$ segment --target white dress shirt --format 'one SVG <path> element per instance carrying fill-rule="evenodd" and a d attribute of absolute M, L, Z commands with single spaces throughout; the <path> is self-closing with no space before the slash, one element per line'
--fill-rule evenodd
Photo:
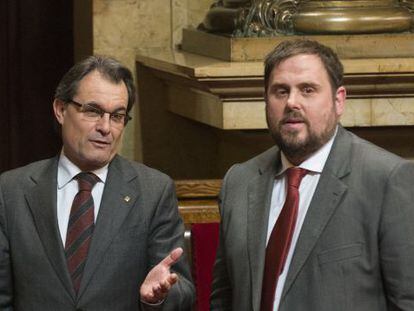
<path fill-rule="evenodd" d="M 299 189 L 299 199 L 298 216 L 291 243 L 283 271 L 279 277 L 275 293 L 275 297 L 273 310 L 277 311 L 279 306 L 280 300 L 296 244 L 307 212 L 312 198 L 316 189 L 321 174 L 331 149 L 337 129 L 332 138 L 322 147 L 298 166 L 309 171 L 302 179 Z M 287 193 L 286 176 L 285 171 L 289 168 L 293 166 L 282 152 L 281 155 L 282 168 L 277 174 L 275 180 L 272 193 L 267 235 L 267 243 L 269 240 L 271 233 L 284 204 Z"/>
<path fill-rule="evenodd" d="M 66 241 L 66 236 L 71 207 L 74 198 L 78 191 L 78 181 L 73 178 L 82 171 L 61 152 L 58 165 L 57 180 L 57 216 L 59 229 L 63 244 L 64 246 Z M 99 177 L 100 181 L 92 188 L 92 195 L 94 202 L 94 219 L 96 220 L 98 214 L 103 192 L 108 170 L 108 165 L 92 172 Z"/>

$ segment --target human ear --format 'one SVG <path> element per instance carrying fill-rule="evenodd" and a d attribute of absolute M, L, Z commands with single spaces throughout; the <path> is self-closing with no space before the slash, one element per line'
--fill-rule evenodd
<path fill-rule="evenodd" d="M 343 114 L 345 107 L 346 94 L 346 90 L 344 86 L 340 86 L 336 91 L 335 96 L 335 104 L 334 102 L 336 112 L 338 116 L 341 116 Z"/>
<path fill-rule="evenodd" d="M 55 99 L 53 103 L 53 108 L 56 119 L 59 124 L 63 124 L 64 117 L 65 111 L 66 109 L 65 104 L 62 100 L 58 99 Z"/>

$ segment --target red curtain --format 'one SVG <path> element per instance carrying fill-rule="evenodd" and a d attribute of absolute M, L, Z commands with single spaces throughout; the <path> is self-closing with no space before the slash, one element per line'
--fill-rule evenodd
<path fill-rule="evenodd" d="M 206 223 L 202 224 L 193 224 L 191 231 L 193 264 L 193 275 L 196 288 L 196 311 L 209 311 L 209 300 L 211 291 L 212 275 L 212 271 L 215 259 L 218 243 L 219 223 Z"/>

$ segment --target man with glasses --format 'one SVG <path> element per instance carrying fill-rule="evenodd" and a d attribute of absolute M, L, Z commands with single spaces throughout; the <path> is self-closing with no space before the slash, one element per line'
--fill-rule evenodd
<path fill-rule="evenodd" d="M 63 144 L 62 151 L 57 157 L 34 163 L 0 175 L 0 310 L 89 310 L 189 310 L 192 304 L 194 291 L 188 267 L 181 257 L 183 252 L 183 225 L 178 212 L 173 183 L 166 175 L 140 164 L 126 160 L 117 154 L 125 127 L 130 119 L 129 113 L 135 101 L 135 89 L 131 72 L 112 58 L 92 56 L 72 67 L 60 82 L 56 90 L 53 106 L 55 117 L 60 126 Z"/>

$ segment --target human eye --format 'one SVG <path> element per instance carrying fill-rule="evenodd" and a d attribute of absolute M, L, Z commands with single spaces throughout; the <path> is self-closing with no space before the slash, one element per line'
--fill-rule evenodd
<path fill-rule="evenodd" d="M 288 96 L 288 90 L 286 88 L 282 87 L 276 87 L 272 89 L 272 92 L 276 98 L 286 98 L 284 97 Z"/>
<path fill-rule="evenodd" d="M 104 112 L 99 108 L 88 104 L 85 104 L 83 107 L 82 112 L 88 117 L 93 117 L 93 118 L 102 116 Z"/>
<path fill-rule="evenodd" d="M 302 89 L 302 93 L 306 96 L 312 95 L 316 91 L 314 87 L 310 86 L 304 86 Z"/>
<path fill-rule="evenodd" d="M 111 120 L 117 123 L 123 123 L 125 119 L 125 114 L 119 113 L 112 113 L 111 116 Z"/>

